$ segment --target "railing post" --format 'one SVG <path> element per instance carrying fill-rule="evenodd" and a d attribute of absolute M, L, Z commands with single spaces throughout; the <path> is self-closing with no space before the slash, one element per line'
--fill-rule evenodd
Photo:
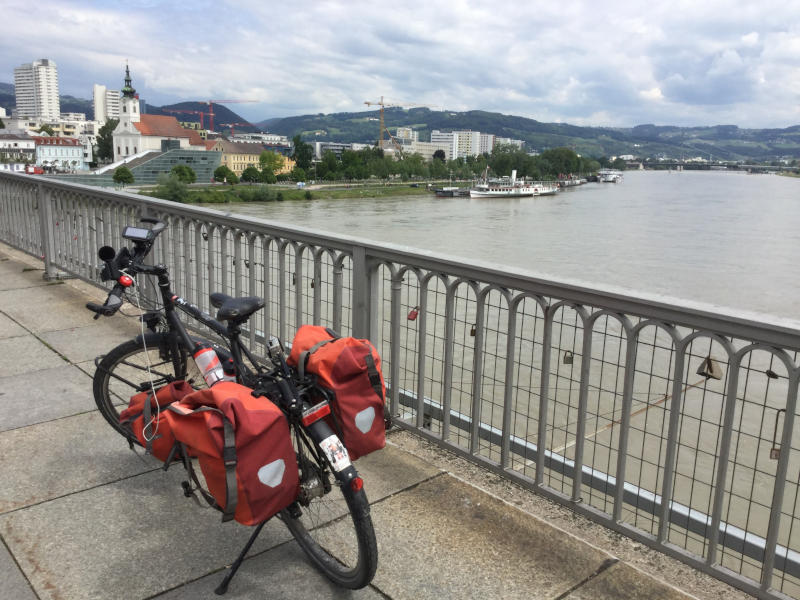
<path fill-rule="evenodd" d="M 37 190 L 40 222 L 41 248 L 43 254 L 44 268 L 43 278 L 47 281 L 58 278 L 58 270 L 54 262 L 54 253 L 55 244 L 53 227 L 51 191 L 41 183 L 38 183 Z"/>
<path fill-rule="evenodd" d="M 357 338 L 368 339 L 372 340 L 371 329 L 375 311 L 373 306 L 375 298 L 373 296 L 375 286 L 372 279 L 367 259 L 366 250 L 363 246 L 355 246 L 353 250 L 352 297 L 352 335 Z"/>

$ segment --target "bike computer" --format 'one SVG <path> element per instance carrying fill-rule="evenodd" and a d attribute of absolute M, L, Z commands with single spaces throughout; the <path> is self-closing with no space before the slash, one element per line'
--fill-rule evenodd
<path fill-rule="evenodd" d="M 130 240 L 143 242 L 152 240 L 154 237 L 150 229 L 132 226 L 126 226 L 123 230 L 122 237 Z"/>

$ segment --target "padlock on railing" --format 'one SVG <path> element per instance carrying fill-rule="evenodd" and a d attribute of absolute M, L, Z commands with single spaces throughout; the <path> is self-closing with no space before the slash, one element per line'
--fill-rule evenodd
<path fill-rule="evenodd" d="M 778 426 L 779 418 L 781 413 L 785 413 L 785 408 L 777 410 L 775 418 L 775 423 L 772 442 L 772 446 L 770 450 L 770 459 L 775 460 L 779 460 L 781 450 L 780 445 L 777 444 L 777 438 Z"/>
<path fill-rule="evenodd" d="M 416 306 L 408 313 L 407 320 L 411 321 L 415 321 L 417 318 L 419 311 L 419 306 Z"/>

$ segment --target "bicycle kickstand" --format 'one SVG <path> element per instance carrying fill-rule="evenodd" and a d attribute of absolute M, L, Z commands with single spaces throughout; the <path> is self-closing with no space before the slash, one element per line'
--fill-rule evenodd
<path fill-rule="evenodd" d="M 268 519 L 259 523 L 250 538 L 237 558 L 231 566 L 228 573 L 218 587 L 214 590 L 216 595 L 223 595 L 227 592 L 228 586 L 233 577 L 236 573 L 244 560 L 245 556 L 260 533 L 263 527 L 270 519 Z"/>

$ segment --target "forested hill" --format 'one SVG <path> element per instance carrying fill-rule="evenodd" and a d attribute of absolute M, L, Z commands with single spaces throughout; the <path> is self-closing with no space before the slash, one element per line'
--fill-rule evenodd
<path fill-rule="evenodd" d="M 669 126 L 641 125 L 631 128 L 583 127 L 557 123 L 543 123 L 532 119 L 483 111 L 454 112 L 415 108 L 411 109 L 387 108 L 385 112 L 386 126 L 394 133 L 397 127 L 412 127 L 417 130 L 421 141 L 429 141 L 431 130 L 472 130 L 525 141 L 534 150 L 566 146 L 583 155 L 596 157 L 632 154 L 638 156 L 684 158 L 697 157 L 730 160 L 772 160 L 784 157 L 800 157 L 800 125 L 782 129 L 742 129 L 733 125 L 723 125 L 693 128 Z M 377 139 L 379 126 L 379 111 L 364 111 L 352 113 L 320 114 L 274 119 L 258 124 L 271 132 L 291 137 L 300 133 L 305 141 L 373 142 Z"/>

